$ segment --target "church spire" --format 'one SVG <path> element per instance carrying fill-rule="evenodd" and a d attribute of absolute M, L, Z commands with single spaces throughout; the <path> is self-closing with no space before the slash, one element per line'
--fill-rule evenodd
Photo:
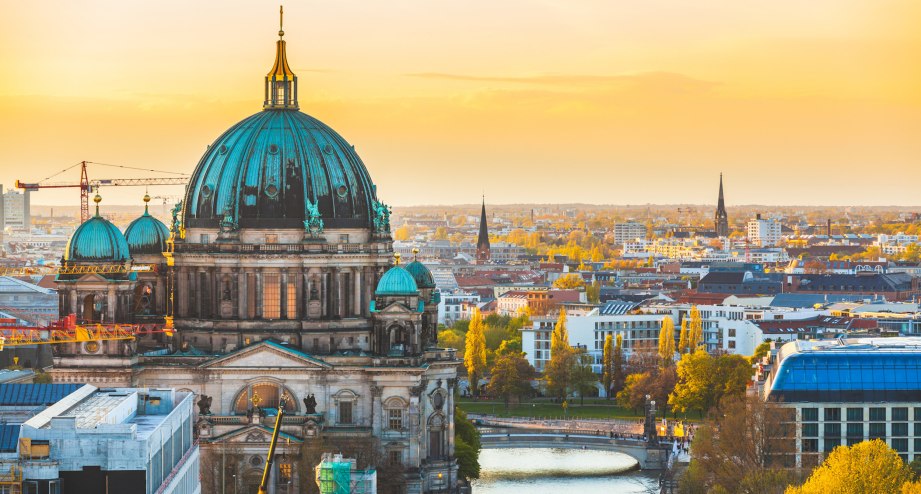
<path fill-rule="evenodd" d="M 283 7 L 280 7 L 279 30 L 279 39 L 276 43 L 276 58 L 273 66 L 266 76 L 265 81 L 265 94 L 264 109 L 298 109 L 297 94 L 297 77 L 289 67 L 286 55 L 286 43 L 284 39 L 283 20 Z"/>
<path fill-rule="evenodd" d="M 482 205 L 478 237 L 477 242 L 476 259 L 479 264 L 490 260 L 490 246 L 488 232 L 487 219 L 485 205 L 485 196 L 484 194 Z"/>
<path fill-rule="evenodd" d="M 718 237 L 729 237 L 728 215 L 725 206 L 723 187 L 722 173 L 720 173 L 720 180 L 718 200 L 717 208 L 715 213 L 714 222 L 715 232 Z"/>

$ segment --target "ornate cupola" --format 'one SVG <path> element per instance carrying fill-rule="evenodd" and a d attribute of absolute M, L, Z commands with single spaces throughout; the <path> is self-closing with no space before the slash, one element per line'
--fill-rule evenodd
<path fill-rule="evenodd" d="M 286 54 L 286 43 L 283 38 L 284 34 L 283 27 L 283 7 L 280 7 L 280 21 L 279 38 L 277 42 L 276 57 L 274 65 L 265 78 L 265 94 L 264 109 L 289 109 L 298 110 L 297 95 L 297 78 L 288 65 Z"/>

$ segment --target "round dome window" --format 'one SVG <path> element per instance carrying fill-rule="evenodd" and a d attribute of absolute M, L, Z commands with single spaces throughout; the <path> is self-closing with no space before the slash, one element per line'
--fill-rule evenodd
<path fill-rule="evenodd" d="M 227 146 L 222 144 L 219 149 L 219 154 L 224 155 L 222 154 L 226 154 L 227 150 Z"/>
<path fill-rule="evenodd" d="M 330 154 L 330 156 L 333 152 L 333 148 L 330 144 L 326 144 L 323 148 L 323 152 L 326 154 Z"/>
<path fill-rule="evenodd" d="M 265 188 L 265 192 L 268 196 L 273 198 L 277 196 L 278 192 L 278 189 L 276 185 L 272 184 L 270 184 Z"/>
<path fill-rule="evenodd" d="M 274 155 L 278 153 L 278 146 L 275 144 L 271 144 L 268 149 L 269 153 Z"/>
<path fill-rule="evenodd" d="M 336 191 L 338 195 L 338 196 L 343 198 L 345 197 L 347 193 L 347 189 L 345 185 L 339 185 Z"/>
<path fill-rule="evenodd" d="M 206 185 L 201 189 L 201 193 L 204 198 L 209 198 L 212 194 L 213 190 L 210 185 Z"/>

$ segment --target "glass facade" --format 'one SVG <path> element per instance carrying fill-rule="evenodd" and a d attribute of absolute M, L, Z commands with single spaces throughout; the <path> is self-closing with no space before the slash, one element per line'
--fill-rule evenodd
<path fill-rule="evenodd" d="M 805 401 L 852 402 L 916 401 L 921 395 L 921 352 L 886 352 L 877 350 L 864 352 L 845 351 L 806 353 L 795 353 L 782 360 L 771 384 L 769 398 L 776 401 L 795 402 Z"/>

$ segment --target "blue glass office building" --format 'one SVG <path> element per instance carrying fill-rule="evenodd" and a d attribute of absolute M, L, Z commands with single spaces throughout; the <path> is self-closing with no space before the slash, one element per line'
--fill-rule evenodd
<path fill-rule="evenodd" d="M 782 346 L 774 358 L 772 371 L 765 384 L 765 399 L 796 409 L 798 455 L 827 453 L 837 446 L 878 438 L 887 442 L 907 461 L 921 455 L 921 338 L 913 337 L 794 341 Z"/>

